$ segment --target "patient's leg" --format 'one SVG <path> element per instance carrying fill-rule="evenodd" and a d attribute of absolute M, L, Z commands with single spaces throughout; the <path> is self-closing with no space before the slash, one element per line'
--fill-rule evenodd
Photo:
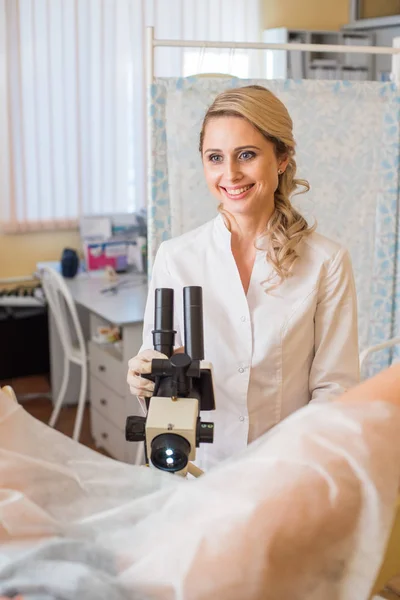
<path fill-rule="evenodd" d="M 400 362 L 349 390 L 335 400 L 344 402 L 361 401 L 367 401 L 382 400 L 400 406 Z"/>
<path fill-rule="evenodd" d="M 186 599 L 203 600 L 213 597 L 223 600 L 268 600 L 334 600 L 347 597 L 362 599 L 368 598 L 381 561 L 390 527 L 400 474 L 400 364 L 345 393 L 338 402 L 307 407 L 282 423 L 272 435 L 260 440 L 241 457 L 212 471 L 196 482 L 197 495 L 177 498 L 172 510 L 166 510 L 159 522 L 153 548 L 149 551 L 148 564 L 152 566 L 153 581 L 180 581 Z M 166 565 L 158 575 L 154 566 L 159 563 L 162 555 Z M 388 403 L 372 402 L 381 399 Z"/>

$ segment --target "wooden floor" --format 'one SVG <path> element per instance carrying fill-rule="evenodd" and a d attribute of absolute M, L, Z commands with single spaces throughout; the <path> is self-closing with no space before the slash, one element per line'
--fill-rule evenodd
<path fill-rule="evenodd" d="M 18 400 L 23 406 L 26 411 L 39 420 L 46 423 L 49 421 L 53 406 L 51 399 L 45 396 L 51 392 L 49 378 L 43 375 L 35 376 L 6 380 L 0 381 L 0 387 L 7 385 L 12 386 L 17 396 Z M 76 407 L 67 406 L 61 409 L 60 415 L 56 424 L 55 429 L 71 437 L 73 430 L 76 413 Z M 91 434 L 90 425 L 90 418 L 89 407 L 86 405 L 84 414 L 80 439 L 79 442 L 101 453 L 107 454 L 101 450 L 96 448 Z M 23 394 L 44 394 L 34 399 L 24 400 Z"/>

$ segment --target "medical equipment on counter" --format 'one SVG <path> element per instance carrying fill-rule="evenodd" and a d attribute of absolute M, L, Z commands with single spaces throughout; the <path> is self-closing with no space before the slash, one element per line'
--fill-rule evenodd
<path fill-rule="evenodd" d="M 144 441 L 146 463 L 158 469 L 184 476 L 190 468 L 189 461 L 195 460 L 197 447 L 202 443 L 213 443 L 214 424 L 210 422 L 201 422 L 200 411 L 216 410 L 212 376 L 212 365 L 204 360 L 202 287 L 188 286 L 183 289 L 185 352 L 174 354 L 175 332 L 173 328 L 174 302 L 174 290 L 167 288 L 156 288 L 155 293 L 155 328 L 153 332 L 153 344 L 155 350 L 166 355 L 168 359 L 153 359 L 151 373 L 141 376 L 156 382 L 153 396 L 146 400 L 148 416 L 128 416 L 126 424 L 126 441 Z"/>
<path fill-rule="evenodd" d="M 145 215 L 140 213 L 130 213 L 83 216 L 80 221 L 80 233 L 87 267 L 88 271 L 102 270 L 111 267 L 117 272 L 124 272 L 130 270 L 140 273 L 146 273 L 147 257 L 147 227 Z"/>

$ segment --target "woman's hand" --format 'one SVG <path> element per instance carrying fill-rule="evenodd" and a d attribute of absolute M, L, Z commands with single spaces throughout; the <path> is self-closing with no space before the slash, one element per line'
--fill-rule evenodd
<path fill-rule="evenodd" d="M 128 367 L 127 382 L 130 388 L 130 392 L 140 398 L 151 397 L 154 390 L 154 382 L 153 382 L 140 376 L 151 372 L 151 364 L 153 359 L 167 359 L 168 357 L 161 353 L 151 349 L 147 349 L 137 355 L 129 360 Z"/>

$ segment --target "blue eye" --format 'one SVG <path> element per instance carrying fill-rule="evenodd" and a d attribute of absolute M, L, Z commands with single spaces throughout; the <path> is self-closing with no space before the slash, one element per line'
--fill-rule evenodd
<path fill-rule="evenodd" d="M 239 158 L 246 161 L 251 159 L 255 157 L 255 153 L 251 151 L 245 151 L 240 154 Z"/>
<path fill-rule="evenodd" d="M 222 157 L 221 155 L 213 154 L 209 156 L 209 161 L 213 163 L 218 163 L 222 161 Z"/>

